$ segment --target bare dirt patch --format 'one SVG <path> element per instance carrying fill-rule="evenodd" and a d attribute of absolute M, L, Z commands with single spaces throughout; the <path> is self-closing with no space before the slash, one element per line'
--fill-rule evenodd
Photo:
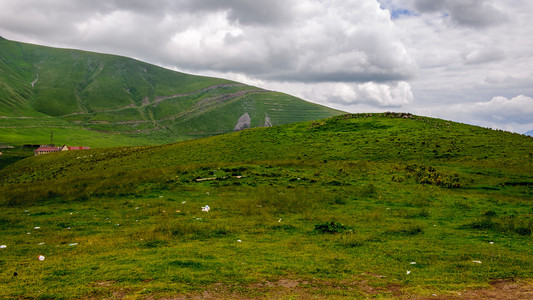
<path fill-rule="evenodd" d="M 455 293 L 448 295 L 436 295 L 425 297 L 408 297 L 411 299 L 423 300 L 427 299 L 450 300 L 460 299 L 469 300 L 487 300 L 491 299 L 520 300 L 533 299 L 533 282 L 506 280 L 497 280 L 490 283 L 491 287 L 482 289 L 470 290 Z"/>
<path fill-rule="evenodd" d="M 146 295 L 143 299 L 175 300 L 182 299 L 235 299 L 239 300 L 252 299 L 366 299 L 370 298 L 389 299 L 407 299 L 424 300 L 428 299 L 445 300 L 454 300 L 459 299 L 472 300 L 505 299 L 520 300 L 533 299 L 533 281 L 527 281 L 499 280 L 492 282 L 488 288 L 453 292 L 445 295 L 441 294 L 435 294 L 428 296 L 421 296 L 404 291 L 405 286 L 398 284 L 390 284 L 378 287 L 366 280 L 340 281 L 307 280 L 283 278 L 276 281 L 264 281 L 248 285 L 229 285 L 221 283 L 214 284 L 202 291 L 190 294 L 181 294 L 170 296 L 154 295 Z M 122 299 L 132 295 L 132 289 L 112 289 L 112 296 L 117 299 Z M 95 282 L 95 285 L 112 288 L 114 282 L 110 281 Z"/>
<path fill-rule="evenodd" d="M 98 281 L 94 283 L 94 286 L 103 287 L 108 287 L 113 285 L 114 283 L 115 285 L 115 281 Z"/>

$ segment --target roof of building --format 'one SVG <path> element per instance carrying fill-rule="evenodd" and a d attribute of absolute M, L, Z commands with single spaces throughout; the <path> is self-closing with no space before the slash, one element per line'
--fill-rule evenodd
<path fill-rule="evenodd" d="M 58 147 L 54 147 L 42 146 L 35 150 L 37 152 L 44 151 L 48 151 L 50 152 L 55 151 L 59 151 L 59 148 Z"/>

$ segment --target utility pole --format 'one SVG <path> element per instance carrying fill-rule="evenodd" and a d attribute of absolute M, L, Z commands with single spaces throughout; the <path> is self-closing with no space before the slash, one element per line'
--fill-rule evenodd
<path fill-rule="evenodd" d="M 50 135 L 51 141 L 51 146 L 53 147 L 54 146 L 53 139 L 53 132 L 51 129 L 51 137 Z"/>

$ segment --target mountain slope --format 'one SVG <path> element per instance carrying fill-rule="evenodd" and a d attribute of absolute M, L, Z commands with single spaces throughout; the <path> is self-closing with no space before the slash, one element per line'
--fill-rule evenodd
<path fill-rule="evenodd" d="M 513 171 L 517 180 L 522 176 L 527 179 L 533 174 L 532 149 L 533 139 L 522 135 L 490 130 L 479 127 L 436 119 L 414 116 L 407 119 L 401 119 L 406 114 L 387 113 L 383 114 L 360 114 L 339 116 L 328 119 L 250 130 L 179 143 L 154 146 L 91 150 L 92 159 L 74 160 L 81 152 L 62 153 L 58 155 L 49 155 L 24 160 L 1 171 L 0 176 L 16 182 L 15 178 L 25 178 L 33 172 L 32 180 L 57 180 L 67 178 L 69 183 L 78 176 L 85 179 L 88 174 L 80 171 L 86 168 L 93 170 L 104 169 L 112 173 L 124 174 L 125 170 L 142 170 L 156 168 L 173 168 L 177 166 L 192 164 L 211 164 L 262 161 L 300 160 L 317 162 L 358 160 L 410 164 L 435 164 L 449 167 L 459 171 L 465 168 L 480 169 L 493 169 L 499 164 L 504 164 L 506 169 Z M 101 173 L 96 171 L 94 180 L 99 181 Z"/>
<path fill-rule="evenodd" d="M 340 114 L 341 112 L 318 105 L 284 94 L 265 90 L 222 79 L 189 75 L 173 71 L 124 57 L 67 49 L 59 49 L 15 42 L 0 38 L 0 126 L 7 131 L 2 142 L 42 143 L 44 133 L 37 131 L 23 132 L 22 128 L 55 128 L 59 131 L 70 128 L 88 130 L 104 133 L 133 134 L 137 137 L 147 137 L 160 142 L 167 142 L 229 132 L 239 127 L 243 128 L 284 124 L 299 121 L 317 119 Z M 79 142 L 90 143 L 92 133 L 86 138 L 78 138 Z M 72 129 L 63 135 L 76 135 Z M 238 126 L 239 120 L 244 117 L 245 122 Z M 148 143 L 139 141 L 140 145 Z"/>
<path fill-rule="evenodd" d="M 108 148 L 58 153 L 31 157 L 0 170 L 0 226 L 3 248 L 0 274 L 7 279 L 18 271 L 18 279 L 0 281 L 0 298 L 59 298 L 111 297 L 118 294 L 130 298 L 255 298 L 294 298 L 343 299 L 408 297 L 415 298 L 472 294 L 464 291 L 485 289 L 495 282 L 514 286 L 501 292 L 518 299 L 529 297 L 533 275 L 532 261 L 533 137 L 407 114 L 386 113 L 347 115 L 321 120 L 254 129 L 162 146 Z M 40 255 L 47 257 L 43 262 L 36 259 Z"/>

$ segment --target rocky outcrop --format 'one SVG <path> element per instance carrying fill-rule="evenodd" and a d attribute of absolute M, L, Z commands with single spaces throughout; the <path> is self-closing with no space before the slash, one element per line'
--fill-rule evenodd
<path fill-rule="evenodd" d="M 269 118 L 268 114 L 265 113 L 265 120 L 264 127 L 271 127 L 274 125 L 272 125 L 270 117 Z"/>
<path fill-rule="evenodd" d="M 234 131 L 238 131 L 243 130 L 250 127 L 251 125 L 251 121 L 250 116 L 248 113 L 244 113 L 239 119 L 235 127 L 234 126 Z"/>

